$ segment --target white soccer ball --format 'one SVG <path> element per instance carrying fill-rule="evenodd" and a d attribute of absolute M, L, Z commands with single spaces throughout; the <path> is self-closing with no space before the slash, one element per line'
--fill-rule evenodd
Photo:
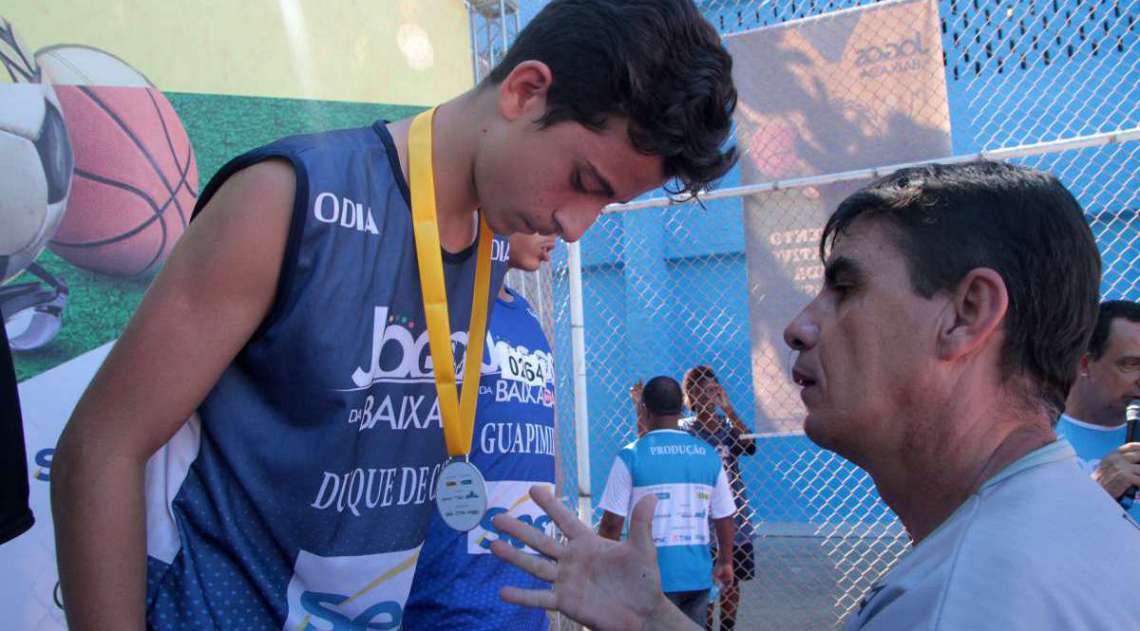
<path fill-rule="evenodd" d="M 33 262 L 56 231 L 66 209 L 74 165 L 73 154 L 58 99 L 52 87 L 45 83 L 0 83 L 0 166 L 0 246 L 0 284 L 15 276 Z M 33 81 L 40 78 L 39 70 L 29 56 L 22 54 L 6 22 L 0 19 L 0 63 L 13 81 Z"/>

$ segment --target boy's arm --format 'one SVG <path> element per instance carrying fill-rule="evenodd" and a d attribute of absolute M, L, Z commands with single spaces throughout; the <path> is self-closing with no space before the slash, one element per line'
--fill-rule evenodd
<path fill-rule="evenodd" d="M 60 438 L 53 460 L 51 490 L 61 587 L 70 629 L 75 630 L 145 628 L 146 530 L 143 492 L 145 463 L 186 421 L 266 316 L 274 300 L 292 212 L 295 183 L 293 168 L 283 161 L 266 161 L 234 174 L 217 192 L 186 232 L 148 291 L 139 308 L 80 401 Z"/>

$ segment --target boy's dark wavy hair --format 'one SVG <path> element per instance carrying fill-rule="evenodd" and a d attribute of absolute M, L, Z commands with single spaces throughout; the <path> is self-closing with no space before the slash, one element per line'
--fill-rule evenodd
<path fill-rule="evenodd" d="M 731 75 L 732 61 L 716 32 L 689 0 L 554 0 L 526 25 L 505 56 L 485 80 L 484 85 L 500 84 L 521 61 L 540 60 L 551 69 L 553 80 L 547 96 L 547 110 L 541 122 L 543 128 L 569 119 L 596 131 L 604 127 L 609 117 L 623 117 L 629 120 L 629 136 L 636 150 L 664 158 L 665 175 L 676 182 L 668 187 L 670 193 L 695 193 L 721 177 L 733 166 L 738 155 L 734 147 L 725 147 L 737 98 Z"/>

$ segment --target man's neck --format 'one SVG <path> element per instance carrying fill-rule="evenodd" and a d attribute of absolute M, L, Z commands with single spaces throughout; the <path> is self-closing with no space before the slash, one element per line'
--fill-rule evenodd
<path fill-rule="evenodd" d="M 673 415 L 674 416 L 654 417 L 650 417 L 650 431 L 663 430 L 679 430 L 679 416 Z"/>
<path fill-rule="evenodd" d="M 474 182 L 474 160 L 482 126 L 481 114 L 484 110 L 485 95 L 475 90 L 460 96 L 439 106 L 435 114 L 432 130 L 432 162 L 435 188 L 436 208 L 441 245 L 445 251 L 456 252 L 464 250 L 474 242 L 477 232 L 475 213 L 480 204 Z M 408 173 L 408 134 L 413 119 L 409 118 L 390 124 L 388 128 L 393 138 L 404 177 L 412 186 Z"/>
<path fill-rule="evenodd" d="M 882 498 L 898 514 L 914 544 L 918 544 L 942 524 L 973 494 L 987 481 L 1023 456 L 1056 440 L 1051 421 L 1044 412 L 1034 413 L 1012 407 L 1003 412 L 997 409 L 972 412 L 969 418 L 953 416 L 964 412 L 950 409 L 946 415 L 925 415 L 926 420 L 917 431 L 927 431 L 927 436 L 908 441 L 900 448 L 904 453 L 886 456 L 893 469 L 883 467 L 881 463 L 869 463 L 867 467 Z"/>
<path fill-rule="evenodd" d="M 1065 413 L 1074 419 L 1091 424 L 1106 427 L 1116 427 L 1125 422 L 1124 415 L 1117 413 L 1106 406 L 1095 407 L 1085 404 L 1085 399 L 1075 386 L 1066 402 Z"/>

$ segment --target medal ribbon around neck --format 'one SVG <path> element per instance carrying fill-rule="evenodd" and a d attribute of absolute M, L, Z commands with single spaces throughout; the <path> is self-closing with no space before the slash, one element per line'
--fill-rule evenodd
<path fill-rule="evenodd" d="M 411 181 L 412 212 L 416 252 L 432 361 L 444 434 L 449 456 L 462 457 L 469 453 L 473 437 L 474 420 L 486 332 L 490 279 L 492 233 L 480 214 L 476 270 L 468 336 L 461 403 L 458 396 L 448 307 L 442 262 L 432 165 L 432 122 L 435 112 L 433 108 L 420 114 L 414 119 L 409 132 L 409 169 Z"/>

